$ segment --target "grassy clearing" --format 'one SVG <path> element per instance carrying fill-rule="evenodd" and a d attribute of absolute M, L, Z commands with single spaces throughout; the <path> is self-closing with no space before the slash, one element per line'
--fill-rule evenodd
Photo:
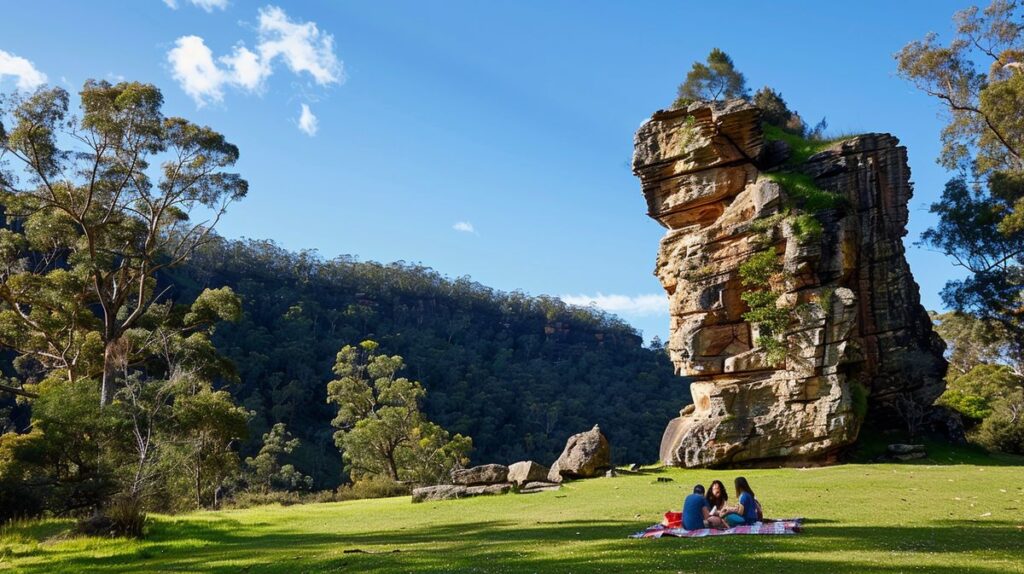
<path fill-rule="evenodd" d="M 730 483 L 735 471 L 672 470 L 574 483 L 557 492 L 518 496 L 514 495 L 412 505 L 408 497 L 153 517 L 145 541 L 70 537 L 70 522 L 53 520 L 8 526 L 0 534 L 0 568 L 21 572 L 557 572 L 814 572 L 845 573 L 923 571 L 946 573 L 977 572 L 1024 572 L 1024 459 L 967 457 L 935 450 L 933 459 L 920 464 L 853 464 L 826 468 L 744 470 L 771 517 L 806 516 L 806 533 L 789 537 L 723 537 L 708 539 L 631 540 L 625 536 L 659 520 L 662 512 L 677 506 L 694 483 L 720 478 Z M 672 477 L 673 482 L 656 482 L 656 477 Z M 951 464 L 956 460 L 970 460 L 971 464 Z"/>

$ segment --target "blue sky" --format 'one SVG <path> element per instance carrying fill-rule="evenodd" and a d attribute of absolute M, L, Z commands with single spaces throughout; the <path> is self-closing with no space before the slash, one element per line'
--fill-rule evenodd
<path fill-rule="evenodd" d="M 214 126 L 242 149 L 238 170 L 250 181 L 250 196 L 232 208 L 219 229 L 227 237 L 271 238 L 289 249 L 315 248 L 325 257 L 351 253 L 363 259 L 420 262 L 452 277 L 466 275 L 495 288 L 599 300 L 651 336 L 668 334 L 668 319 L 661 289 L 652 272 L 662 228 L 647 217 L 639 185 L 629 170 L 633 132 L 650 113 L 668 104 L 690 64 L 718 46 L 730 54 L 753 88 L 771 84 L 812 124 L 824 116 L 834 131 L 890 131 L 907 144 L 916 189 L 906 247 L 927 308 L 940 308 L 939 289 L 956 271 L 943 256 L 912 246 L 932 220 L 927 210 L 949 175 L 935 164 L 941 120 L 937 105 L 895 76 L 894 51 L 932 30 L 948 38 L 952 13 L 970 3 L 935 0 L 912 2 L 546 2 L 251 2 L 240 0 L 163 0 L 67 2 L 35 0 L 0 6 L 0 87 L 6 91 L 42 80 L 76 90 L 88 78 L 141 80 L 159 85 L 166 98 L 165 112 Z"/>

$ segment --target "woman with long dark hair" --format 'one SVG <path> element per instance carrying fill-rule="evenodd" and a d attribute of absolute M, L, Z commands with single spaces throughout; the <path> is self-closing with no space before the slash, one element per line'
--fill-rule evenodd
<path fill-rule="evenodd" d="M 718 514 L 725 506 L 729 498 L 726 488 L 722 482 L 718 480 L 713 480 L 707 492 L 706 498 L 712 509 L 712 514 Z"/>
<path fill-rule="evenodd" d="M 754 493 L 745 477 L 737 477 L 734 482 L 735 490 L 738 496 L 738 503 L 733 506 L 725 508 L 722 513 L 726 523 L 731 527 L 747 524 L 752 524 L 758 522 L 757 503 Z"/>

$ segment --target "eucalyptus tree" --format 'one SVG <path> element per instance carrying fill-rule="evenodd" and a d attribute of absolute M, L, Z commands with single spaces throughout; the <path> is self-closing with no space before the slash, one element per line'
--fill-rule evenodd
<path fill-rule="evenodd" d="M 931 212 L 938 216 L 938 224 L 922 234 L 922 244 L 943 252 L 969 273 L 965 279 L 948 282 L 941 296 L 951 309 L 976 315 L 980 320 L 996 324 L 1007 333 L 1018 357 L 1024 352 L 1024 114 L 1024 4 L 1016 0 L 995 0 L 983 9 L 972 7 L 954 14 L 955 34 L 944 44 L 935 33 L 906 45 L 896 56 L 900 75 L 942 104 L 948 121 L 941 134 L 942 148 L 938 163 L 958 174 L 948 182 L 939 201 L 931 205 Z"/>
<path fill-rule="evenodd" d="M 427 392 L 419 382 L 398 375 L 405 367 L 402 357 L 396 355 L 390 356 L 378 352 L 378 343 L 368 339 L 357 346 L 346 345 L 338 352 L 334 371 L 338 378 L 327 385 L 328 402 L 338 404 L 338 413 L 331 424 L 336 428 L 335 439 L 353 478 L 384 477 L 395 481 L 404 480 L 421 483 L 443 479 L 452 468 L 467 464 L 472 440 L 459 434 L 452 436 L 443 428 L 427 419 L 421 412 L 420 403 Z"/>
<path fill-rule="evenodd" d="M 165 295 L 157 287 L 157 273 L 183 263 L 197 248 L 212 238 L 212 232 L 230 204 L 246 196 L 248 182 L 228 169 L 239 159 L 238 148 L 212 129 L 178 117 L 164 117 L 162 93 L 153 85 L 134 82 L 111 83 L 88 80 L 80 93 L 80 114 L 70 114 L 70 95 L 61 88 L 43 88 L 27 95 L 13 94 L 4 99 L 0 121 L 0 196 L 7 225 L 0 232 L 0 343 L 33 360 L 40 370 L 73 382 L 86 377 L 100 380 L 100 405 L 108 405 L 115 395 L 120 364 L 144 361 L 146 345 L 132 344 L 124 335 L 140 325 L 153 305 Z"/>

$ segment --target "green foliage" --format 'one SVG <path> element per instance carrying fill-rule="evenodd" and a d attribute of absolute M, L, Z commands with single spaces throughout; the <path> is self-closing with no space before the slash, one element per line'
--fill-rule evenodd
<path fill-rule="evenodd" d="M 780 184 L 786 192 L 789 198 L 795 203 L 795 207 L 812 214 L 831 209 L 837 209 L 845 206 L 845 198 L 839 193 L 824 190 L 817 186 L 812 177 L 806 174 L 797 172 L 769 172 L 761 175 Z"/>
<path fill-rule="evenodd" d="M 1024 364 L 1014 354 L 1016 349 L 1012 342 L 1010 334 L 1000 323 L 961 312 L 952 311 L 944 313 L 930 312 L 933 328 L 946 342 L 950 377 L 961 375 L 982 364 L 1016 364 L 1018 369 Z"/>
<path fill-rule="evenodd" d="M 1024 229 L 1014 230 L 1007 217 L 1015 211 L 1014 203 L 1008 200 L 1013 193 L 1005 192 L 1002 197 L 991 194 L 994 188 L 990 185 L 987 193 L 983 190 L 971 187 L 964 179 L 957 178 L 947 182 L 940 201 L 931 205 L 930 212 L 938 216 L 940 223 L 921 234 L 921 243 L 949 255 L 957 265 L 964 267 L 970 274 L 964 279 L 948 281 L 942 293 L 944 303 L 954 310 L 979 316 L 990 324 L 998 324 L 1003 331 L 1013 334 L 1007 339 L 1013 348 L 1010 352 L 1018 356 L 1024 355 L 1024 321 L 1020 312 L 1022 287 L 1024 246 Z M 993 176 L 990 181 L 1007 181 L 1005 177 Z M 1024 185 L 1018 192 L 1024 196 Z"/>
<path fill-rule="evenodd" d="M 282 464 L 281 458 L 292 453 L 299 445 L 301 441 L 296 438 L 292 438 L 284 423 L 276 423 L 269 432 L 263 435 L 263 446 L 255 457 L 246 458 L 245 462 L 247 469 L 247 480 L 250 487 L 264 493 L 273 490 L 284 490 L 288 491 L 303 490 L 309 490 L 312 486 L 312 478 L 301 474 L 292 464 Z"/>
<path fill-rule="evenodd" d="M 854 414 L 861 420 L 865 419 L 867 414 L 869 405 L 868 398 L 868 390 L 864 385 L 855 382 L 850 384 L 850 388 L 853 410 Z"/>
<path fill-rule="evenodd" d="M 441 427 L 427 420 L 420 411 L 420 402 L 426 393 L 421 384 L 397 375 L 405 366 L 400 355 L 388 356 L 377 352 L 379 345 L 367 339 L 358 346 L 345 346 L 338 352 L 334 372 L 338 378 L 327 384 L 328 402 L 338 404 L 338 414 L 332 422 L 337 429 L 335 440 L 349 466 L 352 478 L 384 477 L 394 481 L 404 480 L 422 484 L 444 480 L 453 468 L 464 466 L 468 461 L 468 453 L 472 447 L 471 439 L 458 434 L 451 436 Z"/>
<path fill-rule="evenodd" d="M 766 126 L 774 128 L 788 135 L 801 136 L 805 135 L 806 127 L 801 117 L 795 112 L 790 110 L 780 93 L 766 85 L 755 93 L 751 103 L 760 109 L 762 113 L 762 119 Z"/>
<path fill-rule="evenodd" d="M 808 139 L 799 134 L 793 133 L 782 128 L 771 124 L 765 124 L 763 128 L 763 136 L 766 141 L 784 141 L 790 149 L 790 156 L 785 165 L 789 167 L 795 167 L 804 163 L 812 156 L 823 151 L 833 144 L 835 140 L 814 140 Z"/>
<path fill-rule="evenodd" d="M 743 74 L 737 71 L 731 58 L 722 50 L 715 48 L 707 56 L 706 63 L 694 62 L 683 83 L 678 87 L 677 97 L 672 106 L 674 108 L 681 108 L 695 101 L 713 101 L 743 97 L 748 94 Z"/>
<path fill-rule="evenodd" d="M 899 74 L 924 92 L 938 99 L 948 111 L 948 122 L 941 135 L 943 147 L 938 161 L 944 166 L 963 175 L 948 182 L 940 200 L 931 206 L 931 212 L 939 217 L 939 224 L 922 234 L 922 243 L 944 253 L 969 272 L 967 278 L 948 281 L 942 295 L 947 306 L 998 323 L 1012 334 L 1011 340 L 1018 357 L 1024 354 L 1024 316 L 1021 312 L 1024 287 L 1024 116 L 1020 113 L 1024 96 L 1024 5 L 1014 0 L 993 0 L 984 10 L 973 6 L 955 14 L 956 33 L 947 45 L 942 45 L 934 33 L 907 45 L 897 55 Z"/>
<path fill-rule="evenodd" d="M 243 457 L 257 454 L 260 436 L 280 421 L 303 442 L 289 458 L 299 471 L 313 477 L 315 489 L 335 488 L 345 477 L 329 424 L 339 411 L 325 402 L 325 386 L 339 349 L 372 335 L 384 353 L 403 356 L 409 374 L 427 390 L 421 409 L 427 418 L 454 434 L 473 437 L 473 463 L 512 462 L 528 459 L 549 463 L 559 455 L 568 436 L 599 424 L 609 436 L 615 460 L 654 460 L 664 423 L 689 401 L 688 385 L 680 384 L 665 353 L 644 348 L 636 330 L 618 318 L 595 309 L 570 306 L 557 298 L 496 291 L 465 278 L 449 279 L 419 264 L 362 262 L 346 257 L 325 261 L 308 252 L 288 252 L 268 242 L 217 241 L 202 248 L 191 262 L 166 275 L 167 284 L 186 301 L 197 296 L 203 287 L 229 285 L 244 302 L 241 321 L 218 325 L 211 338 L 217 349 L 237 366 L 239 383 L 229 387 L 238 402 L 256 414 L 251 423 L 252 441 L 242 444 Z"/>
<path fill-rule="evenodd" d="M 142 538 L 147 520 L 147 514 L 144 509 L 144 503 L 140 498 L 128 496 L 116 496 L 107 506 L 104 510 L 104 515 L 111 521 L 111 528 L 110 532 L 112 535 L 132 538 Z"/>
<path fill-rule="evenodd" d="M 1010 454 L 1024 454 L 1024 398 L 1019 391 L 1015 396 L 999 401 L 995 406 L 993 413 L 982 422 L 975 437 L 978 442 L 989 449 Z"/>
<path fill-rule="evenodd" d="M 776 252 L 772 249 L 767 249 L 755 253 L 740 265 L 739 270 L 742 285 L 749 287 L 764 287 L 769 286 L 771 280 L 779 275 L 782 271 Z"/>
<path fill-rule="evenodd" d="M 965 416 L 979 421 L 992 415 L 995 403 L 1002 399 L 1008 399 L 1016 392 L 1024 389 L 1024 380 L 1008 366 L 982 363 L 975 366 L 965 373 L 951 376 L 947 380 L 947 389 L 939 402 L 960 412 Z"/>
<path fill-rule="evenodd" d="M 798 241 L 806 243 L 818 240 L 822 236 L 823 228 L 821 222 L 813 213 L 803 213 L 793 217 L 790 222 L 794 234 Z"/>
<path fill-rule="evenodd" d="M 223 171 L 238 160 L 238 149 L 212 129 L 162 115 L 163 94 L 153 85 L 134 82 L 108 83 L 89 80 L 80 91 L 80 116 L 69 116 L 69 96 L 62 88 L 42 89 L 26 96 L 11 95 L 0 113 L 0 121 L 12 128 L 0 142 L 0 153 L 20 167 L 28 186 L 18 187 L 18 178 L 0 175 L 0 200 L 3 204 L 6 228 L 0 238 L 4 272 L 0 273 L 0 343 L 39 364 L 42 371 L 58 372 L 70 382 L 100 374 L 100 402 L 110 404 L 118 387 L 119 364 L 146 362 L 152 349 L 137 349 L 122 340 L 131 330 L 141 327 L 160 294 L 156 287 L 156 274 L 184 262 L 206 240 L 228 204 L 245 196 L 248 184 L 236 174 Z M 197 321 L 217 312 L 229 312 L 230 295 L 213 293 L 197 307 Z M 209 210 L 214 217 L 194 224 L 188 216 L 195 209 Z M 150 169 L 152 161 L 160 161 L 160 169 Z"/>
<path fill-rule="evenodd" d="M 1012 0 L 994 0 L 983 10 L 973 7 L 955 13 L 956 33 L 947 46 L 940 45 L 937 34 L 929 34 L 924 39 L 907 44 L 896 56 L 899 74 L 924 92 L 936 98 L 948 109 L 949 122 L 942 133 L 943 149 L 939 161 L 949 169 L 974 169 L 981 175 L 994 171 L 1020 171 L 1023 166 L 1024 120 L 1019 113 L 1020 102 L 1024 100 L 1024 78 L 1021 67 L 1024 56 L 1024 28 L 1020 24 L 1024 16 L 1020 3 Z"/>
<path fill-rule="evenodd" d="M 749 309 L 743 315 L 744 320 L 758 325 L 759 335 L 755 344 L 765 350 L 769 364 L 778 364 L 786 358 L 787 347 L 783 337 L 786 329 L 792 320 L 792 309 L 779 304 L 781 293 L 773 289 L 772 281 L 779 282 L 783 272 L 777 253 L 770 247 L 755 253 L 740 265 L 739 270 L 742 285 L 747 288 L 740 296 Z"/>

